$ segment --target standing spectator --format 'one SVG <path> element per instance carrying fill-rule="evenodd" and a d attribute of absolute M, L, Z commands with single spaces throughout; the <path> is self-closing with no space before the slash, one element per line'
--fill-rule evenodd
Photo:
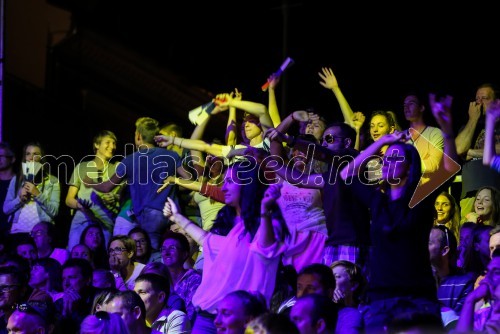
<path fill-rule="evenodd" d="M 0 212 L 0 235 L 4 235 L 10 231 L 10 223 L 8 215 L 5 214 L 3 210 L 4 201 L 5 201 L 10 182 L 14 178 L 15 174 L 14 170 L 14 164 L 16 160 L 14 153 L 11 148 L 9 144 L 5 142 L 0 142 L 0 205 L 2 209 Z"/>
<path fill-rule="evenodd" d="M 29 234 L 34 226 L 41 221 L 47 221 L 53 223 L 59 211 L 60 199 L 60 185 L 59 180 L 48 172 L 48 165 L 46 161 L 45 153 L 40 143 L 31 142 L 24 146 L 23 151 L 22 167 L 21 167 L 17 176 L 11 180 L 3 208 L 4 212 L 8 215 L 13 215 L 12 221 L 11 234 L 14 239 L 21 234 Z"/>
<path fill-rule="evenodd" d="M 113 232 L 114 220 L 118 211 L 120 199 L 119 198 L 120 186 L 116 187 L 113 192 L 103 193 L 94 190 L 83 185 L 82 182 L 87 177 L 98 182 L 108 181 L 115 172 L 118 163 L 112 161 L 116 149 L 117 137 L 113 132 L 106 130 L 102 130 L 93 137 L 93 148 L 94 154 L 92 160 L 84 161 L 76 165 L 71 177 L 65 203 L 73 212 L 73 216 L 69 233 L 68 248 L 70 250 L 78 243 L 81 233 L 91 220 L 95 220 L 102 224 L 107 244 Z M 89 203 L 88 207 L 85 202 Z"/>
<path fill-rule="evenodd" d="M 213 323 L 218 302 L 228 293 L 235 290 L 243 289 L 262 292 L 269 304 L 273 291 L 281 253 L 285 250 L 284 241 L 286 233 L 286 226 L 280 215 L 279 209 L 273 212 L 276 207 L 276 201 L 279 196 L 279 187 L 275 185 L 269 187 L 264 195 L 265 186 L 259 180 L 264 176 L 258 174 L 260 170 L 253 160 L 249 160 L 232 164 L 226 173 L 222 189 L 224 193 L 226 206 L 220 210 L 211 232 L 205 231 L 180 214 L 171 198 L 165 205 L 164 214 L 172 221 L 178 224 L 200 244 L 202 244 L 205 256 L 202 282 L 193 297 L 193 306 L 199 307 L 192 333 L 215 333 L 216 329 Z"/>
<path fill-rule="evenodd" d="M 105 182 L 96 182 L 88 178 L 84 180 L 86 184 L 99 191 L 106 193 L 110 192 L 125 179 L 129 187 L 132 203 L 132 211 L 141 227 L 150 235 L 153 251 L 159 250 L 162 235 L 167 229 L 168 221 L 162 214 L 163 206 L 168 196 L 177 201 L 176 187 L 169 186 L 158 195 L 157 191 L 163 183 L 163 179 L 177 173 L 188 180 L 189 176 L 181 166 L 180 156 L 176 153 L 156 146 L 154 138 L 159 132 L 158 121 L 148 117 L 143 117 L 136 120 L 135 143 L 138 151 L 125 157 L 118 166 L 115 173 Z"/>

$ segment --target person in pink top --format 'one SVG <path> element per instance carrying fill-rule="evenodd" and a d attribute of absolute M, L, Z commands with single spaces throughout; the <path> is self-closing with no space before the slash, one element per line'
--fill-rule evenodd
<path fill-rule="evenodd" d="M 280 185 L 272 185 L 267 188 L 263 182 L 262 171 L 253 159 L 234 163 L 228 168 L 222 188 L 224 193 L 226 206 L 221 209 L 210 232 L 204 230 L 181 215 L 177 207 L 170 198 L 164 206 L 164 215 L 179 225 L 199 243 L 203 246 L 205 256 L 202 281 L 192 299 L 192 303 L 198 310 L 192 333 L 216 333 L 214 321 L 218 304 L 228 293 L 237 290 L 257 291 L 263 295 L 269 305 L 274 288 L 281 255 L 286 249 L 284 240 L 287 235 L 287 229 L 276 201 L 280 195 Z"/>

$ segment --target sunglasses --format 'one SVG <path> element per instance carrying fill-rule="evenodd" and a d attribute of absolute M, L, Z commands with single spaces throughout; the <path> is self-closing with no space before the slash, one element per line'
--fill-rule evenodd
<path fill-rule="evenodd" d="M 344 137 L 335 136 L 331 134 L 329 134 L 325 135 L 322 139 L 322 140 L 327 142 L 329 144 L 333 144 L 335 141 L 335 139 L 344 139 Z"/>
<path fill-rule="evenodd" d="M 46 302 L 38 301 L 29 301 L 29 302 L 15 305 L 15 309 L 21 312 L 26 313 L 37 315 L 41 317 L 45 320 L 47 320 L 51 315 L 51 311 L 49 310 L 49 306 Z"/>

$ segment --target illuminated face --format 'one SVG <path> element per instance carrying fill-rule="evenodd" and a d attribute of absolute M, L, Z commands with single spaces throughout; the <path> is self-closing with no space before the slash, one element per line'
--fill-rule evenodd
<path fill-rule="evenodd" d="M 94 144 L 95 146 L 96 151 L 96 155 L 106 161 L 108 161 L 112 158 L 114 153 L 116 149 L 116 141 L 112 138 L 108 136 L 104 136 L 99 144 Z"/>
<path fill-rule="evenodd" d="M 182 268 L 184 262 L 186 258 L 187 254 L 181 250 L 181 246 L 179 241 L 174 239 L 165 239 L 162 245 L 161 252 L 163 263 L 168 266 L 166 267 Z"/>
<path fill-rule="evenodd" d="M 370 122 L 370 134 L 373 140 L 373 141 L 377 141 L 381 136 L 394 132 L 394 126 L 390 127 L 386 117 L 382 115 L 376 115 L 374 116 L 373 116 Z"/>
<path fill-rule="evenodd" d="M 188 233 L 183 230 L 178 224 L 175 223 L 170 226 L 170 230 L 173 232 L 180 233 L 184 235 L 185 235 L 188 240 L 190 247 L 190 252 L 193 253 L 198 250 L 198 246 L 197 244 Z"/>
<path fill-rule="evenodd" d="M 47 246 L 50 245 L 51 238 L 50 237 L 47 232 L 47 226 L 43 223 L 38 223 L 32 228 L 31 235 L 35 243 L 39 249 Z"/>
<path fill-rule="evenodd" d="M 495 257 L 493 258 L 492 258 L 488 265 L 486 277 L 490 280 L 492 286 L 497 288 L 500 284 L 500 257 Z"/>
<path fill-rule="evenodd" d="M 25 159 L 26 162 L 32 161 L 39 162 L 41 159 L 41 148 L 37 146 L 33 146 L 31 145 L 26 148 L 24 160 Z"/>
<path fill-rule="evenodd" d="M 327 294 L 320 282 L 317 276 L 313 274 L 301 274 L 297 279 L 297 299 L 304 295 L 315 293 L 322 294 Z"/>
<path fill-rule="evenodd" d="M 440 195 L 436 198 L 435 203 L 435 208 L 437 213 L 437 217 L 436 222 L 439 224 L 444 224 L 450 220 L 451 203 L 449 199 L 445 196 L 444 195 Z"/>
<path fill-rule="evenodd" d="M 243 334 L 245 331 L 246 323 L 250 320 L 248 316 L 245 315 L 244 308 L 240 300 L 233 296 L 227 296 L 219 302 L 217 311 L 217 315 L 214 321 L 214 325 L 215 325 L 217 329 L 217 333 L 238 334 Z"/>
<path fill-rule="evenodd" d="M 489 189 L 483 189 L 477 194 L 474 205 L 475 209 L 475 212 L 480 215 L 485 219 L 489 219 L 491 216 L 493 207 L 492 202 L 491 190 Z"/>
<path fill-rule="evenodd" d="M 130 260 L 133 255 L 133 252 L 128 252 L 125 246 L 121 240 L 113 240 L 110 244 L 108 252 L 110 260 L 110 263 L 115 263 L 119 265 L 119 267 L 124 268 L 129 264 Z"/>
<path fill-rule="evenodd" d="M 147 281 L 140 281 L 135 283 L 134 290 L 141 298 L 144 302 L 147 314 L 155 311 L 162 308 L 164 303 L 164 299 L 165 295 L 162 293 L 157 293 L 153 288 L 151 283 Z"/>
<path fill-rule="evenodd" d="M 257 137 L 258 136 L 262 133 L 262 129 L 256 124 L 255 123 L 250 121 L 246 121 L 244 124 L 244 126 L 245 136 L 250 140 Z"/>
<path fill-rule="evenodd" d="M 239 208 L 240 204 L 240 195 L 242 186 L 238 183 L 237 172 L 235 168 L 229 168 L 226 174 L 224 179 L 224 183 L 221 189 L 224 195 L 225 200 L 225 204 L 235 208 Z"/>
<path fill-rule="evenodd" d="M 292 307 L 290 313 L 290 317 L 291 321 L 295 324 L 301 334 L 313 334 L 317 333 L 316 327 L 313 323 L 311 315 L 313 308 L 312 301 L 308 299 L 304 300 L 298 300 Z"/>

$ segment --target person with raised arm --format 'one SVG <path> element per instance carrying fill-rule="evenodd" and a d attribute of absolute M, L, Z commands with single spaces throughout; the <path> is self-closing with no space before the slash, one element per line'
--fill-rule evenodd
<path fill-rule="evenodd" d="M 193 305 L 199 309 L 197 314 L 192 333 L 217 333 L 214 324 L 217 305 L 228 293 L 241 289 L 261 292 L 269 305 L 275 284 L 276 276 L 281 256 L 285 249 L 284 242 L 287 230 L 276 202 L 280 195 L 280 185 L 272 185 L 267 188 L 259 179 L 263 180 L 260 169 L 253 159 L 244 161 L 237 162 L 230 166 L 225 176 L 223 188 L 226 206 L 220 210 L 213 227 L 210 232 L 204 230 L 182 215 L 174 202 L 170 199 L 165 203 L 164 214 L 171 221 L 179 225 L 198 243 L 203 246 L 205 256 L 202 281 L 192 299 Z"/>

